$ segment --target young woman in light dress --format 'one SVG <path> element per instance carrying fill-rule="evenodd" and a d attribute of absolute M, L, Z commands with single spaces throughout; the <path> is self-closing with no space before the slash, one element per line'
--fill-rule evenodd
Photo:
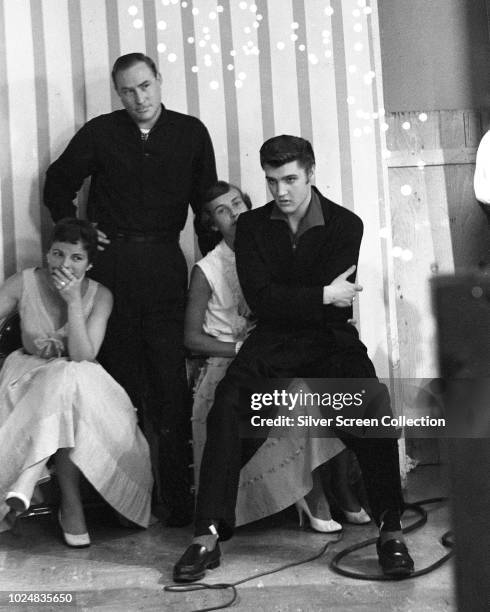
<path fill-rule="evenodd" d="M 242 293 L 236 272 L 234 246 L 236 223 L 239 215 L 251 208 L 250 200 L 239 188 L 219 180 L 205 195 L 202 211 L 202 224 L 221 238 L 216 247 L 194 266 L 191 277 L 185 323 L 185 345 L 193 353 L 208 356 L 195 388 L 193 414 L 194 465 L 197 483 L 202 454 L 206 437 L 206 419 L 213 402 L 216 387 L 253 326 L 251 313 Z M 257 520 L 280 511 L 295 503 L 302 523 L 303 514 L 308 515 L 311 528 L 323 532 L 334 532 L 341 530 L 341 525 L 332 519 L 328 502 L 323 489 L 320 467 L 335 456 L 339 457 L 338 468 L 343 471 L 346 464 L 344 446 L 337 438 L 314 438 L 306 428 L 292 428 L 285 432 L 272 432 L 264 443 L 242 468 L 236 508 L 236 526 Z M 369 522 L 369 515 L 359 506 L 346 481 L 337 487 L 341 503 L 345 508 L 344 514 L 348 521 L 359 523 Z"/>
<path fill-rule="evenodd" d="M 79 482 L 80 471 L 107 502 L 128 520 L 145 527 L 149 522 L 152 480 L 148 446 L 137 424 L 135 409 L 125 391 L 96 361 L 112 308 L 112 296 L 108 289 L 86 277 L 97 251 L 97 232 L 88 222 L 66 218 L 55 226 L 52 242 L 47 254 L 45 267 L 27 269 L 9 278 L 0 289 L 0 319 L 17 309 L 20 315 L 23 347 L 7 357 L 0 372 L 0 530 L 8 528 L 18 515 L 29 508 L 35 485 L 48 475 L 46 463 L 53 456 L 61 494 L 58 518 L 66 545 L 78 547 L 88 546 L 90 542 L 80 497 Z"/>

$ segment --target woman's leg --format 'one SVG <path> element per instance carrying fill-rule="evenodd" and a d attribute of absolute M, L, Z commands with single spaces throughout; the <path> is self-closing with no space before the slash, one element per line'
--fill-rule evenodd
<path fill-rule="evenodd" d="M 61 492 L 61 517 L 63 530 L 72 535 L 86 534 L 87 530 L 80 494 L 79 484 L 80 476 L 79 470 L 74 464 L 69 457 L 69 448 L 64 448 L 58 450 L 55 456 L 56 471 Z"/>
<path fill-rule="evenodd" d="M 325 494 L 321 477 L 321 465 L 312 472 L 313 484 L 312 489 L 306 494 L 304 498 L 311 513 L 315 517 L 324 520 L 330 520 L 331 518 L 330 507 Z"/>
<path fill-rule="evenodd" d="M 360 512 L 361 506 L 351 486 L 349 479 L 349 473 L 351 458 L 349 451 L 346 449 L 331 459 L 330 464 L 332 471 L 331 485 L 332 491 L 341 509 L 351 512 Z"/>

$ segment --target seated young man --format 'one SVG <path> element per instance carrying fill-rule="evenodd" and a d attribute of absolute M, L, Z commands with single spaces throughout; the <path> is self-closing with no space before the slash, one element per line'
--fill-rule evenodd
<path fill-rule="evenodd" d="M 245 342 L 216 390 L 214 403 L 207 420 L 207 439 L 201 466 L 194 539 L 174 568 L 174 581 L 189 582 L 201 579 L 207 570 L 217 567 L 221 561 L 218 539 L 225 540 L 232 536 L 235 522 L 235 506 L 240 468 L 246 451 L 251 451 L 240 436 L 240 424 L 251 416 L 251 408 L 240 401 L 240 389 L 251 389 L 257 379 L 291 378 L 295 377 L 376 379 L 376 373 L 356 330 L 348 321 L 352 316 L 352 303 L 361 287 L 353 282 L 363 230 L 362 222 L 355 214 L 323 197 L 312 184 L 315 166 L 314 154 L 310 143 L 302 138 L 284 135 L 269 139 L 261 146 L 260 159 L 273 200 L 264 206 L 242 214 L 238 220 L 235 244 L 237 271 L 245 298 L 257 318 L 257 326 Z M 403 508 L 399 470 L 397 440 L 392 437 L 379 438 L 357 437 L 338 429 L 337 434 L 356 454 L 362 470 L 373 518 L 380 529 L 376 552 L 384 574 L 401 576 L 413 573 L 414 565 L 403 540 L 400 519 Z M 386 388 L 379 383 L 379 392 L 375 397 L 376 408 L 387 413 L 390 401 Z"/>

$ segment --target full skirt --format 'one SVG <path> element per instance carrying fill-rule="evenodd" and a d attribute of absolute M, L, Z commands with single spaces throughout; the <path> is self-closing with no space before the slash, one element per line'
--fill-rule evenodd
<path fill-rule="evenodd" d="M 97 363 L 85 361 L 75 362 L 62 357 L 47 360 L 24 352 L 21 348 L 7 357 L 0 372 L 0 522 L 9 510 L 4 501 L 6 495 L 23 471 L 41 462 L 46 462 L 59 448 L 68 448 L 71 460 L 106 501 L 125 518 L 146 528 L 150 517 L 151 490 L 153 482 L 147 442 L 137 424 L 135 409 L 123 388 Z M 0 530 L 7 527 L 3 521 Z"/>
<path fill-rule="evenodd" d="M 313 485 L 312 472 L 344 449 L 344 444 L 336 437 L 327 437 L 325 429 L 318 438 L 319 432 L 307 427 L 280 428 L 271 430 L 267 439 L 241 470 L 236 507 L 236 525 L 240 526 L 263 518 L 283 510 L 302 498 L 311 490 Z M 195 387 L 192 419 L 193 423 L 193 441 L 195 482 L 198 483 L 199 470 L 206 439 L 206 420 L 213 403 L 216 386 L 224 376 L 232 358 L 211 357 L 207 359 L 201 371 Z M 295 415 L 306 414 L 316 417 L 321 417 L 318 409 L 296 406 Z M 305 387 L 303 381 L 297 380 L 292 384 L 299 389 L 289 388 L 290 393 Z"/>

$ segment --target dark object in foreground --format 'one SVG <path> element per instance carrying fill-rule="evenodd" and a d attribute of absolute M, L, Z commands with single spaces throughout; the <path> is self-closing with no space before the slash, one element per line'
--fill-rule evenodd
<path fill-rule="evenodd" d="M 198 544 L 193 544 L 188 547 L 177 563 L 174 568 L 173 578 L 175 582 L 191 582 L 199 580 L 204 577 L 206 569 L 214 569 L 220 565 L 220 550 L 219 545 L 217 542 L 215 548 L 210 552 L 206 547 Z"/>
<path fill-rule="evenodd" d="M 376 546 L 378 557 L 378 561 L 385 575 L 390 576 L 398 576 L 403 577 L 411 574 L 414 570 L 414 562 L 409 553 L 405 544 L 397 539 L 390 539 L 381 544 L 379 539 Z"/>

